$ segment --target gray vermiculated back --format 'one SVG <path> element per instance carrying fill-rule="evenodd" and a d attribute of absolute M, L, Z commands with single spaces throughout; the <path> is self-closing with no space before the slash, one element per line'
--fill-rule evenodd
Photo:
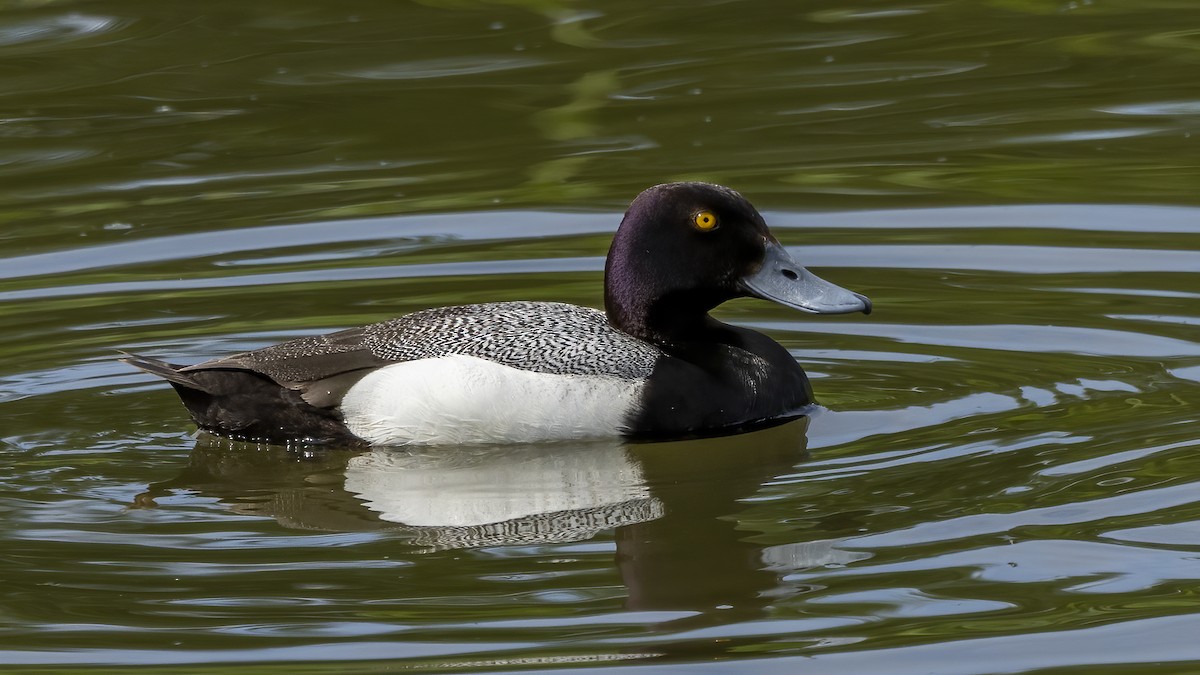
<path fill-rule="evenodd" d="M 636 379 L 648 377 L 662 352 L 657 348 L 611 327 L 600 310 L 561 303 L 535 302 L 501 302 L 427 309 L 391 320 L 331 334 L 297 339 L 229 358 L 279 380 L 302 381 L 330 375 L 339 369 L 319 366 L 314 361 L 324 357 L 351 362 L 350 352 L 367 352 L 381 362 L 397 362 L 457 354 L 475 356 L 520 369 L 551 374 L 597 375 Z"/>

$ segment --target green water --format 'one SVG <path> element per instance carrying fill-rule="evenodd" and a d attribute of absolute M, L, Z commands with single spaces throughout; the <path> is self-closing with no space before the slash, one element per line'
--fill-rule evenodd
<path fill-rule="evenodd" d="M 16 671 L 337 673 L 380 670 L 551 670 L 585 667 L 693 672 L 988 673 L 1194 672 L 1200 669 L 1200 91 L 1200 4 L 1179 1 L 715 2 L 206 2 L 0 0 L 0 580 L 0 667 Z M 871 296 L 874 315 L 815 318 L 749 299 L 721 307 L 720 318 L 769 332 L 807 367 L 822 407 L 808 419 L 756 434 L 694 442 L 363 451 L 262 448 L 197 438 L 169 388 L 114 361 L 118 348 L 188 362 L 439 305 L 520 298 L 600 305 L 603 255 L 624 206 L 645 186 L 679 178 L 727 183 L 755 201 L 791 252 L 827 279 Z"/>

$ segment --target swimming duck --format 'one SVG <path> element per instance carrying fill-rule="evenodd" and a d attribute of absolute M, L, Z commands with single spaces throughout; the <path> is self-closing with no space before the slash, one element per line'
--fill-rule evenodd
<path fill-rule="evenodd" d="M 805 372 L 784 347 L 761 333 L 716 321 L 707 312 L 727 300 L 750 295 L 814 314 L 870 313 L 870 300 L 821 279 L 799 265 L 770 233 L 760 213 L 736 191 L 714 184 L 686 182 L 659 185 L 643 191 L 630 205 L 614 237 L 605 265 L 605 311 L 554 302 L 501 302 L 428 309 L 380 323 L 290 341 L 185 367 L 131 353 L 121 360 L 170 382 L 199 428 L 237 439 L 274 443 L 313 443 L 407 445 L 531 442 L 621 435 L 649 439 L 721 434 L 765 425 L 797 416 L 814 399 Z"/>

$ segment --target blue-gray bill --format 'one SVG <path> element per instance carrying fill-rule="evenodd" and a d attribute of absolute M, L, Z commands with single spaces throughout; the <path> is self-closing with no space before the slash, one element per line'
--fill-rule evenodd
<path fill-rule="evenodd" d="M 857 312 L 870 313 L 873 306 L 868 298 L 821 279 L 797 263 L 778 242 L 768 241 L 763 262 L 759 270 L 742 278 L 742 284 L 750 295 L 810 313 L 827 314 L 837 314 Z"/>

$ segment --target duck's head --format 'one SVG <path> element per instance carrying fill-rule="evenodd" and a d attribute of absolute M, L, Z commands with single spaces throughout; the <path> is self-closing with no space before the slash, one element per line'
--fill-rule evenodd
<path fill-rule="evenodd" d="M 605 284 L 606 309 L 610 322 L 629 333 L 653 340 L 669 340 L 699 328 L 710 309 L 732 298 L 749 296 L 765 299 L 806 312 L 828 314 L 872 311 L 869 299 L 821 279 L 797 263 L 769 231 L 760 213 L 736 191 L 714 184 L 689 182 L 658 185 L 645 190 L 631 203 L 614 238 L 606 263 Z"/>

